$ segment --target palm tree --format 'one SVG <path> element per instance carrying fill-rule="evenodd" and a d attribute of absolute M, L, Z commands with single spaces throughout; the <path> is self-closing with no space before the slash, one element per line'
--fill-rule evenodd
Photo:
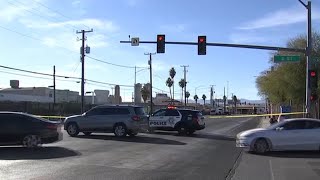
<path fill-rule="evenodd" d="M 238 100 L 235 94 L 232 98 L 233 98 L 234 105 L 235 109 L 235 115 L 237 111 L 237 106 L 236 108 Z"/>
<path fill-rule="evenodd" d="M 188 99 L 190 96 L 189 90 L 188 92 L 187 90 L 185 97 L 186 95 L 187 101 L 188 104 Z"/>
<path fill-rule="evenodd" d="M 203 93 L 202 98 L 204 102 L 204 106 L 205 105 L 206 95 L 204 94 Z"/>
<path fill-rule="evenodd" d="M 194 95 L 194 99 L 196 102 L 196 106 L 197 104 L 197 100 L 200 98 L 196 95 Z"/>
<path fill-rule="evenodd" d="M 169 76 L 168 79 L 166 81 L 166 86 L 168 86 L 170 91 L 170 97 L 172 101 L 172 97 L 171 88 L 172 87 L 174 82 L 173 81 Z"/>
<path fill-rule="evenodd" d="M 179 81 L 179 85 L 182 89 L 182 97 L 181 95 L 182 98 L 181 99 L 183 100 L 183 90 L 186 84 L 185 80 L 183 79 L 182 79 Z"/>
<path fill-rule="evenodd" d="M 173 90 L 172 97 L 173 101 L 174 99 L 174 78 L 176 74 L 175 68 L 173 67 L 169 70 L 169 74 L 171 78 L 173 83 L 172 88 L 173 89 L 172 92 Z"/>

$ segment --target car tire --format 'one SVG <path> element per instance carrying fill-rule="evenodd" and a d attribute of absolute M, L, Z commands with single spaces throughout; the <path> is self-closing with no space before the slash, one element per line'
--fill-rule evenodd
<path fill-rule="evenodd" d="M 188 130 L 187 133 L 189 135 L 193 135 L 195 131 L 196 130 Z"/>
<path fill-rule="evenodd" d="M 74 137 L 78 135 L 79 133 L 79 129 L 76 123 L 71 123 L 67 125 L 67 133 L 72 137 Z"/>
<path fill-rule="evenodd" d="M 92 132 L 83 132 L 84 135 L 88 136 L 92 134 Z"/>
<path fill-rule="evenodd" d="M 180 125 L 179 127 L 178 125 L 177 132 L 178 130 L 178 135 L 185 135 L 187 133 L 187 129 L 182 125 Z"/>
<path fill-rule="evenodd" d="M 116 137 L 125 137 L 127 134 L 127 129 L 125 125 L 121 123 L 117 124 L 116 124 L 113 129 L 113 131 Z"/>
<path fill-rule="evenodd" d="M 262 154 L 268 151 L 269 147 L 269 145 L 266 139 L 262 138 L 258 139 L 257 139 L 254 144 L 253 147 L 253 151 L 258 154 Z"/>
<path fill-rule="evenodd" d="M 25 147 L 30 148 L 36 148 L 41 147 L 42 143 L 41 138 L 37 135 L 28 135 L 24 137 L 22 141 L 22 145 Z"/>

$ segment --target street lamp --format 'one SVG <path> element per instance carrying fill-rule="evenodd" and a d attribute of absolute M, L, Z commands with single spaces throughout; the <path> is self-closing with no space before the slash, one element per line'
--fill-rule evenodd
<path fill-rule="evenodd" d="M 91 92 L 92 96 L 92 106 L 95 102 L 94 101 L 94 93 L 95 95 L 94 91 L 90 91 L 86 92 L 86 94 L 90 94 Z"/>
<path fill-rule="evenodd" d="M 198 93 L 196 92 L 198 88 L 203 87 L 206 85 L 201 85 L 196 87 L 195 88 L 195 95 Z"/>

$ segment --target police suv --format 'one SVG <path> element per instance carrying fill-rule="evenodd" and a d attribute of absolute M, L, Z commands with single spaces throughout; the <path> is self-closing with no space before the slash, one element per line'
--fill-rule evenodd
<path fill-rule="evenodd" d="M 155 112 L 149 119 L 149 126 L 151 133 L 155 130 L 177 131 L 178 131 L 179 134 L 193 134 L 196 130 L 200 130 L 205 128 L 205 125 L 204 118 L 201 112 L 196 110 L 181 109 L 177 109 L 172 107 L 165 109 L 161 109 Z"/>

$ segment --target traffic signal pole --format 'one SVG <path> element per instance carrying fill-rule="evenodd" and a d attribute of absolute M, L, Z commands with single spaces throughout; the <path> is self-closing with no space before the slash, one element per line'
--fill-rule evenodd
<path fill-rule="evenodd" d="M 306 4 L 300 0 L 298 1 L 306 8 L 308 12 L 307 19 L 307 41 L 307 46 L 305 54 L 306 56 L 306 99 L 305 106 L 306 104 L 305 111 L 306 115 L 309 116 L 311 104 L 310 103 L 310 99 L 311 91 L 309 79 L 310 78 L 309 71 L 311 69 L 311 65 L 310 60 L 311 60 L 312 44 L 312 35 L 311 16 L 311 1 L 307 1 L 309 2 Z"/>

